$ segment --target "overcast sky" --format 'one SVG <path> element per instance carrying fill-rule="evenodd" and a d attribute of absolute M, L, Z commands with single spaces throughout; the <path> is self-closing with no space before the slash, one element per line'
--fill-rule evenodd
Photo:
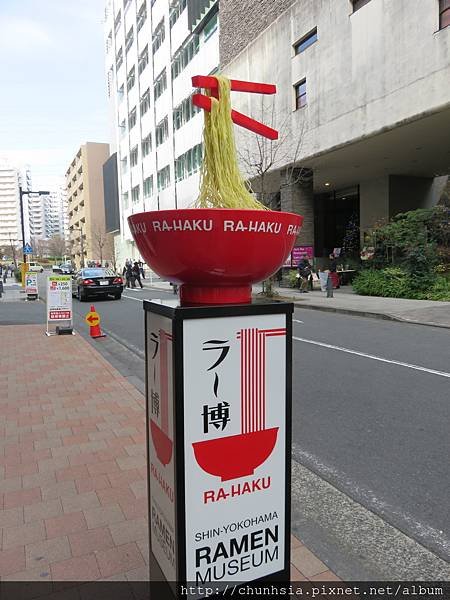
<path fill-rule="evenodd" d="M 30 164 L 34 189 L 52 187 L 64 174 L 79 146 L 87 141 L 108 142 L 107 107 L 105 84 L 103 27 L 104 0 L 0 0 L 0 156 L 7 156 L 13 163 Z"/>

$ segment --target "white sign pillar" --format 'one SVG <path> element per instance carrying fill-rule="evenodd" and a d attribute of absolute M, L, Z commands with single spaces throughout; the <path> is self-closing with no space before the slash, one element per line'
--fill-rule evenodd
<path fill-rule="evenodd" d="M 285 584 L 290 581 L 290 497 L 292 304 L 277 302 L 256 302 L 251 304 L 199 307 L 179 307 L 176 301 L 144 301 L 146 328 L 146 386 L 150 548 L 150 579 L 168 582 L 175 597 L 182 597 L 182 586 L 197 587 L 208 586 L 224 594 L 226 587 L 265 581 Z"/>
<path fill-rule="evenodd" d="M 63 324 L 67 327 L 73 327 L 72 296 L 72 277 L 69 275 L 53 275 L 47 277 L 46 333 L 47 336 L 55 335 L 56 331 L 50 331 L 49 327 L 51 323 Z"/>

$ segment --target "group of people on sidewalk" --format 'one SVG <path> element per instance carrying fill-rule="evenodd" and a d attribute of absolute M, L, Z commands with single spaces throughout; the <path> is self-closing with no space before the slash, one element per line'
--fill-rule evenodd
<path fill-rule="evenodd" d="M 6 265 L 5 263 L 4 265 L 0 264 L 0 276 L 3 280 L 4 283 L 6 283 L 9 272 L 11 279 L 14 275 L 15 268 L 14 264 Z"/>
<path fill-rule="evenodd" d="M 327 271 L 318 272 L 322 291 L 327 291 L 327 297 L 332 297 L 333 288 L 340 288 L 340 283 L 337 271 L 337 263 L 336 258 L 333 253 L 329 255 L 329 267 Z M 313 289 L 313 276 L 314 272 L 312 267 L 306 254 L 303 254 L 297 266 L 298 272 L 297 276 L 299 289 L 300 293 L 307 293 Z"/>
<path fill-rule="evenodd" d="M 142 261 L 135 261 L 134 263 L 129 259 L 127 259 L 124 267 L 122 273 L 125 277 L 126 281 L 126 288 L 136 288 L 136 281 L 142 290 L 143 286 L 141 279 L 145 279 L 145 274 Z"/>

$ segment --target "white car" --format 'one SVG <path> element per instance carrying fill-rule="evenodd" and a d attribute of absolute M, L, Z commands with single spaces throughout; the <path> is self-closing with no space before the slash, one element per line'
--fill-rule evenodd
<path fill-rule="evenodd" d="M 28 262 L 27 268 L 29 272 L 38 272 L 42 273 L 44 271 L 43 266 L 35 262 L 30 262 L 29 264 Z"/>

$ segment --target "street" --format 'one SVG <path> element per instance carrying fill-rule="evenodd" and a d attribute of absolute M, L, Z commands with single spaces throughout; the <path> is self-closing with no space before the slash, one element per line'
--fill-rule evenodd
<path fill-rule="evenodd" d="M 448 406 L 450 385 L 449 332 L 443 329 L 296 308 L 294 313 L 293 380 L 293 532 L 300 531 L 304 540 L 333 567 L 349 578 L 410 576 L 414 574 L 437 578 L 450 554 L 448 502 L 449 477 Z M 143 290 L 125 290 L 121 301 L 105 300 L 92 301 L 101 317 L 101 327 L 109 336 L 94 343 L 97 349 L 115 354 L 117 368 L 125 370 L 144 384 L 144 347 L 142 302 L 144 298 L 175 298 L 171 292 L 147 288 Z M 0 305 L 0 322 L 45 322 L 45 304 L 39 303 Z M 88 329 L 84 319 L 91 303 L 74 301 L 75 329 L 86 336 Z M 361 557 L 369 558 L 371 569 L 360 566 Z M 377 546 L 386 546 L 386 553 L 373 550 Z M 42 275 L 40 289 L 44 290 Z"/>

